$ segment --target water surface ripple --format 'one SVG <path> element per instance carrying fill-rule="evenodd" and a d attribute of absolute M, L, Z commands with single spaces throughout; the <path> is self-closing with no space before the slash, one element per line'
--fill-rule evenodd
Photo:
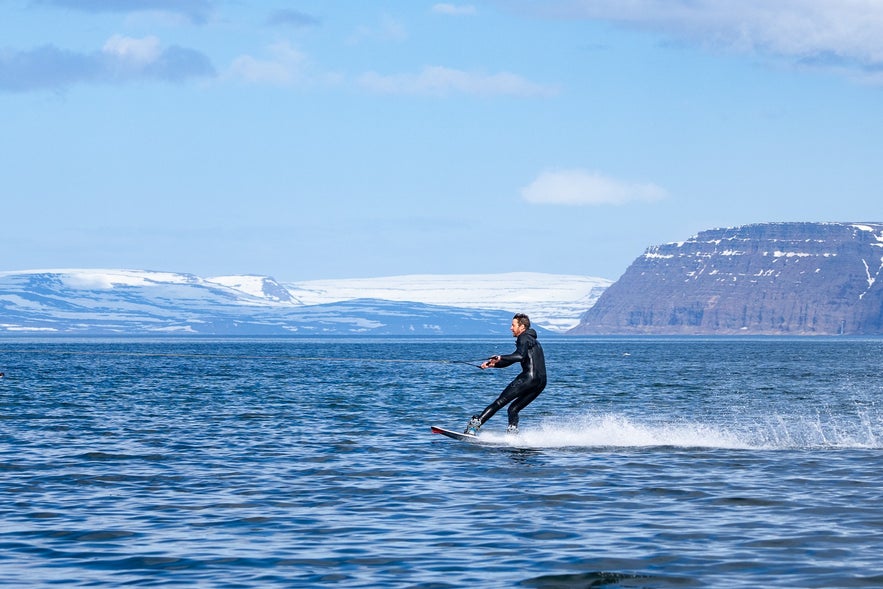
<path fill-rule="evenodd" d="M 525 587 L 545 589 L 599 587 L 883 587 L 883 386 L 879 370 L 883 341 L 871 339 L 765 339 L 592 338 L 545 340 L 551 382 L 546 392 L 522 414 L 522 434 L 507 438 L 503 413 L 485 425 L 486 446 L 461 443 L 428 433 L 430 423 L 457 428 L 496 396 L 516 369 L 484 371 L 446 360 L 472 360 L 512 348 L 506 339 L 222 340 L 6 340 L 0 349 L 0 519 L 0 585 L 14 587 L 115 587 L 127 585 L 174 587 Z"/>

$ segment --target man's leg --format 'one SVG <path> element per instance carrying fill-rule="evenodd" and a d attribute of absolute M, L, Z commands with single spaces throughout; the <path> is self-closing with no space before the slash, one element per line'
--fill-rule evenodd
<path fill-rule="evenodd" d="M 536 387 L 532 387 L 521 394 L 509 405 L 508 412 L 508 423 L 510 427 L 517 428 L 519 421 L 519 412 L 533 401 L 541 393 L 545 386 L 538 386 Z"/>
<path fill-rule="evenodd" d="M 482 425 L 488 420 L 500 409 L 518 397 L 524 389 L 523 382 L 521 378 L 516 378 L 502 391 L 498 398 L 485 408 L 483 412 L 479 415 L 479 419 Z"/>

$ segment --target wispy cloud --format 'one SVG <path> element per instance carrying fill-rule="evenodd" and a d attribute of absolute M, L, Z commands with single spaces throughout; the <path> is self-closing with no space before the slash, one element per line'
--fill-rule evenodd
<path fill-rule="evenodd" d="M 143 38 L 133 38 L 120 35 L 114 35 L 105 44 L 102 50 L 105 55 L 109 57 L 119 65 L 128 69 L 138 69 L 157 61 L 162 55 L 162 49 L 158 38 L 151 36 Z"/>
<path fill-rule="evenodd" d="M 110 38 L 100 51 L 89 53 L 78 53 L 47 45 L 26 51 L 0 50 L 0 92 L 25 92 L 43 90 L 63 90 L 75 84 L 120 83 L 141 79 L 149 79 L 170 82 L 181 82 L 194 78 L 215 76 L 215 70 L 207 57 L 198 51 L 178 46 L 163 47 L 156 37 L 133 38 L 117 35 Z"/>
<path fill-rule="evenodd" d="M 268 50 L 268 56 L 264 58 L 257 58 L 250 55 L 243 55 L 236 58 L 231 65 L 228 74 L 234 78 L 253 83 L 266 83 L 276 85 L 288 85 L 303 79 L 307 62 L 306 56 L 286 42 L 281 42 L 270 46 Z"/>
<path fill-rule="evenodd" d="M 672 38 L 694 42 L 711 49 L 753 53 L 787 61 L 798 66 L 852 71 L 859 74 L 878 75 L 883 66 L 883 3 L 864 0 L 666 0 L 557 0 L 548 1 L 528 0 L 518 6 L 527 6 L 537 14 L 561 18 L 581 18 L 612 21 L 628 26 L 660 32 Z"/>
<path fill-rule="evenodd" d="M 357 45 L 369 41 L 401 42 L 408 38 L 408 32 L 403 23 L 392 17 L 385 15 L 381 19 L 379 24 L 371 26 L 367 25 L 359 26 L 355 31 L 348 39 L 349 44 Z"/>
<path fill-rule="evenodd" d="M 268 24 L 276 26 L 285 26 L 299 28 L 311 27 L 320 25 L 321 21 L 316 17 L 306 13 L 290 9 L 281 9 L 273 12 L 267 20 Z"/>
<path fill-rule="evenodd" d="M 528 202 L 538 204 L 577 205 L 620 205 L 636 201 L 649 202 L 664 199 L 667 195 L 665 190 L 652 183 L 639 183 L 614 179 L 599 173 L 578 169 L 545 171 L 521 191 L 522 198 Z"/>
<path fill-rule="evenodd" d="M 435 3 L 432 8 L 433 13 L 452 16 L 470 16 L 478 13 L 474 5 L 460 5 L 449 3 Z"/>
<path fill-rule="evenodd" d="M 183 18 L 193 23 L 202 24 L 208 21 L 213 11 L 213 3 L 209 0 L 64 0 L 32 0 L 32 4 L 75 10 L 90 13 L 120 13 L 153 12 L 172 14 Z"/>
<path fill-rule="evenodd" d="M 503 95 L 527 97 L 543 97 L 552 96 L 558 93 L 558 88 L 534 83 L 518 75 L 506 72 L 491 74 L 471 72 L 439 66 L 426 66 L 418 74 L 404 74 L 384 75 L 374 72 L 369 72 L 362 75 L 358 81 L 361 86 L 373 92 L 384 94 L 443 96 L 454 94 L 487 95 Z"/>

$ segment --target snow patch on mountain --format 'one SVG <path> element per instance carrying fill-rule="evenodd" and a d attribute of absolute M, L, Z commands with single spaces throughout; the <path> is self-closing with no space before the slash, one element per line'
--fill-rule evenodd
<path fill-rule="evenodd" d="M 203 278 L 190 274 L 136 270 L 100 269 L 57 269 L 0 273 L 0 332 L 34 332 L 122 334 L 140 333 L 261 334 L 295 333 L 302 334 L 484 334 L 505 333 L 512 313 L 527 312 L 537 327 L 561 332 L 578 324 L 579 319 L 611 282 L 598 278 L 531 273 L 484 275 L 418 275 L 362 279 L 311 281 L 283 284 L 270 277 L 250 275 Z"/>
<path fill-rule="evenodd" d="M 304 281 L 284 284 L 292 296 L 306 305 L 323 304 L 365 298 L 402 302 L 406 301 L 471 309 L 503 310 L 511 313 L 526 312 L 536 324 L 554 331 L 565 331 L 577 325 L 582 314 L 593 305 L 599 296 L 613 282 L 603 278 L 574 275 L 565 275 L 525 272 L 481 275 L 408 275 L 372 278 Z"/>
<path fill-rule="evenodd" d="M 200 281 L 198 277 L 188 274 L 139 270 L 113 269 L 46 269 L 40 270 L 13 272 L 0 272 L 0 277 L 9 277 L 21 275 L 32 275 L 51 276 L 57 280 L 65 287 L 73 289 L 92 290 L 110 290 L 116 287 L 138 287 L 174 284 L 194 284 Z"/>
<path fill-rule="evenodd" d="M 293 297 L 287 289 L 273 278 L 259 275 L 234 275 L 209 278 L 207 282 L 224 286 L 241 292 L 256 298 L 279 303 L 302 304 L 297 298 Z"/>

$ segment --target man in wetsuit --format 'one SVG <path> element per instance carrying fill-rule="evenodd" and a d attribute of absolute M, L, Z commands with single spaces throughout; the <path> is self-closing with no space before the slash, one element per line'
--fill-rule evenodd
<path fill-rule="evenodd" d="M 508 424 L 507 433 L 516 434 L 519 421 L 519 412 L 530 403 L 543 391 L 547 382 L 543 348 L 538 341 L 536 331 L 530 327 L 530 321 L 527 315 L 519 313 L 514 316 L 510 329 L 516 340 L 516 348 L 513 353 L 506 355 L 496 355 L 490 358 L 481 365 L 482 370 L 490 367 L 501 368 L 520 362 L 522 371 L 480 415 L 474 415 L 467 425 L 465 433 L 477 434 L 479 428 L 500 409 L 508 404 Z"/>

